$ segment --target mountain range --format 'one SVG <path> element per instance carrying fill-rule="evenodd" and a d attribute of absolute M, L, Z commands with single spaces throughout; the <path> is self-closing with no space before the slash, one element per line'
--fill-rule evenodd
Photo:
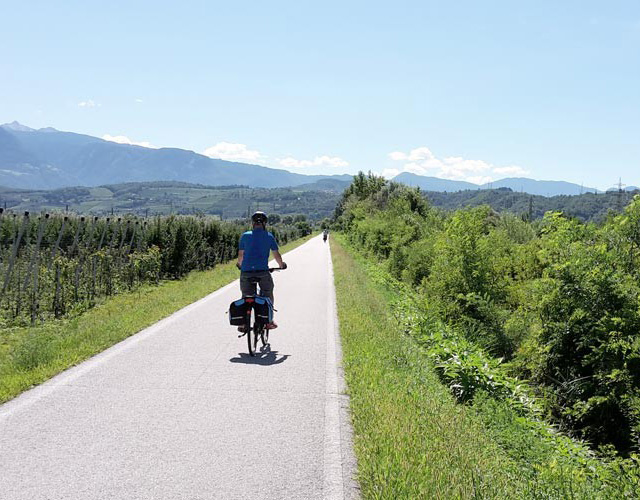
<path fill-rule="evenodd" d="M 314 189 L 326 191 L 340 192 L 352 181 L 352 175 L 307 175 L 256 165 L 215 159 L 187 150 L 175 148 L 153 149 L 135 145 L 117 143 L 86 135 L 59 131 L 50 127 L 36 130 L 14 121 L 0 126 L 0 186 L 29 189 L 52 189 L 75 186 L 90 186 L 132 182 L 176 181 L 213 186 L 242 185 L 252 187 L 271 188 L 304 186 L 309 190 Z M 507 178 L 482 185 L 418 175 L 404 171 L 392 180 L 429 191 L 450 192 L 487 189 L 509 188 L 513 191 L 545 196 L 575 195 L 587 192 L 598 193 L 597 189 L 562 181 L 541 181 L 524 178 Z M 631 186 L 626 189 L 632 191 L 637 188 Z"/>
<path fill-rule="evenodd" d="M 566 195 L 579 195 L 587 192 L 596 193 L 602 192 L 597 189 L 563 181 L 556 181 L 536 180 L 525 178 L 507 178 L 480 185 L 462 181 L 457 181 L 425 176 L 405 172 L 396 176 L 393 180 L 408 185 L 418 187 L 425 191 L 448 192 L 454 192 L 468 190 L 480 190 L 504 188 L 508 188 L 515 192 L 522 192 L 535 195 L 549 196 Z M 635 190 L 633 186 L 627 190 Z"/>
<path fill-rule="evenodd" d="M 86 135 L 59 131 L 52 128 L 33 129 L 16 122 L 0 126 L 0 185 L 14 188 L 47 189 L 71 186 L 95 186 L 117 183 L 143 181 L 180 181 L 214 186 L 241 185 L 270 188 L 295 186 L 314 183 L 319 180 L 330 179 L 350 182 L 352 175 L 305 175 L 262 166 L 215 159 L 190 151 L 176 148 L 152 149 L 134 145 L 121 144 Z"/>

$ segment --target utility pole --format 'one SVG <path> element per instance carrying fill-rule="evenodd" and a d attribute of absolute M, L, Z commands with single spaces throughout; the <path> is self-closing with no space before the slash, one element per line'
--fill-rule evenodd
<path fill-rule="evenodd" d="M 622 212 L 623 208 L 623 196 L 624 192 L 623 189 L 626 185 L 621 182 L 621 178 L 619 178 L 619 181 L 617 185 L 618 186 L 617 201 L 617 206 L 618 212 Z"/>

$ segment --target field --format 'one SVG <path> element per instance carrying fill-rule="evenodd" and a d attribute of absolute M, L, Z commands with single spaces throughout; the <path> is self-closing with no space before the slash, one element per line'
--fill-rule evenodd
<path fill-rule="evenodd" d="M 102 215 L 113 214 L 160 215 L 177 214 L 206 214 L 216 216 L 221 219 L 233 219 L 245 217 L 256 210 L 262 210 L 271 214 L 288 215 L 304 215 L 311 220 L 318 220 L 331 215 L 339 195 L 340 185 L 317 183 L 312 185 L 293 188 L 254 189 L 241 186 L 213 187 L 177 182 L 150 182 L 146 183 L 131 183 L 87 188 L 83 187 L 64 188 L 50 191 L 32 191 L 0 189 L 0 204 L 17 212 L 28 210 L 33 212 L 46 211 L 68 211 L 80 214 Z"/>
<path fill-rule="evenodd" d="M 237 252 L 237 242 L 246 225 L 238 222 L 223 222 L 210 217 L 180 216 L 157 216 L 152 218 L 120 217 L 92 217 L 46 214 L 33 216 L 26 212 L 22 215 L 2 212 L 0 216 L 0 324 L 7 326 L 41 323 L 49 319 L 76 314 L 93 306 L 99 299 L 135 289 L 141 285 L 157 283 L 161 280 L 180 278 L 190 271 L 209 269 L 234 257 Z M 281 223 L 272 225 L 270 229 L 282 244 L 310 233 L 310 225 L 301 221 L 294 226 Z"/>

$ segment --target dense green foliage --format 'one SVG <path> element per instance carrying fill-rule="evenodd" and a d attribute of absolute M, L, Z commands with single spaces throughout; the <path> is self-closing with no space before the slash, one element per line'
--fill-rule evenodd
<path fill-rule="evenodd" d="M 33 324 L 52 316 L 59 317 L 91 307 L 100 298 L 133 289 L 144 283 L 157 283 L 162 279 L 180 278 L 190 271 L 207 269 L 236 256 L 238 240 L 247 224 L 221 222 L 209 217 L 180 216 L 156 217 L 150 219 L 81 217 L 44 214 L 37 216 L 0 213 L 0 324 Z M 281 244 L 310 233 L 310 226 L 303 220 L 295 222 L 291 220 L 289 225 L 277 224 L 270 229 Z"/>
<path fill-rule="evenodd" d="M 481 350 L 440 322 L 427 320 L 421 313 L 420 303 L 409 285 L 394 279 L 385 268 L 385 262 L 375 263 L 359 254 L 342 236 L 333 234 L 332 250 L 344 364 L 355 436 L 354 441 L 358 462 L 358 477 L 364 498 L 389 499 L 408 498 L 632 498 L 640 488 L 640 470 L 636 459 L 597 458 L 586 446 L 559 433 L 536 417 L 533 404 L 519 387 L 521 383 L 500 372 L 498 362 L 487 357 Z M 465 405 L 457 404 L 446 386 L 457 396 L 467 400 Z M 473 399 L 465 398 L 469 390 L 474 392 Z M 438 374 L 447 384 L 438 383 Z"/>
<path fill-rule="evenodd" d="M 461 399 L 472 399 L 478 372 L 486 371 L 489 378 L 497 376 L 526 379 L 531 383 L 525 392 L 535 395 L 536 405 L 564 429 L 598 447 L 612 446 L 624 455 L 637 451 L 640 437 L 640 197 L 636 197 L 623 212 L 598 228 L 552 212 L 534 224 L 508 214 L 499 215 L 486 206 L 445 213 L 431 207 L 418 191 L 371 176 L 358 175 L 336 209 L 336 225 L 345 231 L 351 243 L 365 253 L 383 261 L 394 278 L 410 286 L 420 307 L 424 336 L 433 336 L 436 323 L 443 326 L 433 344 L 440 349 L 446 347 L 447 339 L 456 339 L 449 352 L 442 352 L 442 359 L 457 359 L 446 368 L 450 373 L 476 366 L 466 384 L 454 373 L 453 389 Z"/>

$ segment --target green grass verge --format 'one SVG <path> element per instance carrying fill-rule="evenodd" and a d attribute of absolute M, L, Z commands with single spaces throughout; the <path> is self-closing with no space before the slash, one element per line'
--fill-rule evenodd
<path fill-rule="evenodd" d="M 576 462 L 567 450 L 561 449 L 540 437 L 540 433 L 504 403 L 482 398 L 472 405 L 462 405 L 456 402 L 448 388 L 442 384 L 432 364 L 414 338 L 404 334 L 391 314 L 391 292 L 368 275 L 365 262 L 348 250 L 338 235 L 332 238 L 332 251 L 345 372 L 350 397 L 355 449 L 358 460 L 358 477 L 364 498 L 387 499 L 412 498 L 623 498 L 633 494 L 636 480 L 613 464 L 591 460 L 586 463 Z"/>
<path fill-rule="evenodd" d="M 491 439 L 486 437 L 481 423 L 455 402 L 411 340 L 402 334 L 388 314 L 389 309 L 384 293 L 371 282 L 357 261 L 332 237 L 332 250 L 345 375 L 349 390 L 354 431 L 354 444 L 358 462 L 358 477 L 364 498 L 464 498 L 496 496 L 514 493 L 513 482 L 514 464 Z"/>
<path fill-rule="evenodd" d="M 22 392 L 77 364 L 149 326 L 238 278 L 235 261 L 217 266 L 213 270 L 192 272 L 182 280 L 162 282 L 159 286 L 144 286 L 133 292 L 112 297 L 77 317 L 56 321 L 51 321 L 36 327 L 6 329 L 0 332 L 0 403 L 13 398 Z M 295 241 L 281 247 L 282 252 L 289 251 L 309 240 L 313 235 Z"/>

